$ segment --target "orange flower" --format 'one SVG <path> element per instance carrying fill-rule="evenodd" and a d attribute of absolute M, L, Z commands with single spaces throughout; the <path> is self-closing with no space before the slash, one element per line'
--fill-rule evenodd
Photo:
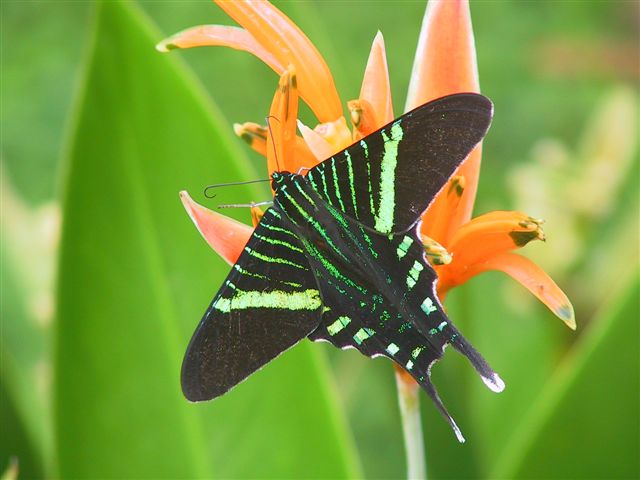
<path fill-rule="evenodd" d="M 228 2 L 216 0 L 219 6 L 244 28 L 213 25 L 190 28 L 167 39 L 157 45 L 159 51 L 200 46 L 226 46 L 247 51 L 258 57 L 281 76 L 270 110 L 270 117 L 279 120 L 270 122 L 271 136 L 266 126 L 250 123 L 234 125 L 234 131 L 254 149 L 266 156 L 269 175 L 278 168 L 294 172 L 311 167 L 393 120 L 393 112 L 384 42 L 381 32 L 375 36 L 366 68 L 359 98 L 347 103 L 353 132 L 347 126 L 333 79 L 325 61 L 309 40 L 289 18 L 268 2 Z M 487 270 L 503 271 L 525 286 L 571 328 L 576 329 L 573 308 L 566 296 L 547 274 L 529 260 L 511 252 L 532 240 L 545 240 L 540 221 L 518 212 L 493 212 L 471 219 L 479 175 L 481 148 L 480 144 L 463 163 L 423 216 L 422 233 L 426 252 L 439 276 L 438 290 L 441 300 L 450 289 Z M 405 111 L 445 95 L 460 92 L 480 92 L 468 0 L 431 0 L 426 10 L 413 69 Z M 234 263 L 253 229 L 196 204 L 186 193 L 181 192 L 183 203 L 200 231 L 211 246 L 229 262 Z M 306 102 L 321 123 L 312 129 L 297 120 L 298 96 Z M 260 210 L 253 209 L 254 225 L 259 219 Z M 296 125 L 301 134 L 296 136 Z"/>

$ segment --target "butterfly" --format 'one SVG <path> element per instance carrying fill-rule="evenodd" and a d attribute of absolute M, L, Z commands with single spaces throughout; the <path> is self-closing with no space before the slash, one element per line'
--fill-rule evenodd
<path fill-rule="evenodd" d="M 435 293 L 436 274 L 427 261 L 419 234 L 421 216 L 471 150 L 482 140 L 492 120 L 493 104 L 483 95 L 466 93 L 443 97 L 411 111 L 309 170 L 306 175 L 275 171 L 270 179 L 275 195 L 272 207 L 267 209 L 231 271 L 205 313 L 187 349 L 182 368 L 182 390 L 187 399 L 198 402 L 220 396 L 305 337 L 315 341 L 327 341 L 339 348 L 355 348 L 368 357 L 386 356 L 407 371 L 429 395 L 462 442 L 463 437 L 430 380 L 430 370 L 448 344 L 467 357 L 489 388 L 500 392 L 505 384 L 447 317 Z"/>

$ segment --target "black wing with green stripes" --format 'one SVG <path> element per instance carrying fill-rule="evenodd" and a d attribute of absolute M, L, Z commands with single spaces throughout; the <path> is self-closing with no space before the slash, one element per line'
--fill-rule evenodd
<path fill-rule="evenodd" d="M 444 406 L 430 378 L 431 366 L 443 356 L 445 345 L 450 344 L 468 358 L 483 380 L 493 391 L 500 391 L 504 386 L 503 382 L 449 320 L 441 307 L 434 290 L 435 273 L 424 257 L 423 248 L 415 232 L 389 236 L 378 234 L 351 222 L 350 230 L 355 252 L 360 244 L 375 252 L 376 262 L 382 265 L 392 265 L 393 275 L 382 282 L 376 280 L 381 270 L 384 274 L 388 269 L 369 268 L 359 274 L 352 270 L 346 280 L 334 275 L 329 270 L 317 268 L 316 273 L 322 293 L 325 306 L 320 326 L 308 337 L 315 341 L 327 341 L 339 348 L 353 348 L 370 357 L 384 356 L 391 359 L 412 375 L 430 397 L 451 425 L 459 439 L 463 442 L 463 437 L 455 422 Z M 307 245 L 313 259 L 330 257 L 329 250 Z"/>
<path fill-rule="evenodd" d="M 265 214 L 224 283 L 207 310 L 190 342 L 183 362 L 181 380 L 183 393 L 190 401 L 208 400 L 221 395 L 313 331 L 320 324 L 322 303 L 315 278 L 296 235 L 284 226 L 278 209 L 271 208 Z"/>
<path fill-rule="evenodd" d="M 491 123 L 493 108 L 491 101 L 482 95 L 468 93 L 447 96 L 417 108 L 318 165 L 308 172 L 307 177 L 327 202 L 361 223 L 382 233 L 403 232 L 415 223 L 460 164 L 483 138 Z"/>

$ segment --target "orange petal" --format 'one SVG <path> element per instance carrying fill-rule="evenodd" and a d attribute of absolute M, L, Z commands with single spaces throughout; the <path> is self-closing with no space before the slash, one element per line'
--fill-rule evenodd
<path fill-rule="evenodd" d="M 298 109 L 298 93 L 295 69 L 291 64 L 281 77 L 271 105 L 269 117 L 270 135 L 267 136 L 266 147 L 267 164 L 269 176 L 275 171 L 291 171 L 289 165 L 292 161 L 296 142 L 296 125 Z"/>
<path fill-rule="evenodd" d="M 460 197 L 456 199 L 455 205 L 449 205 L 444 189 L 438 194 L 433 202 L 423 216 L 423 221 L 426 226 L 432 222 L 434 217 L 439 217 L 442 219 L 447 219 L 440 234 L 434 237 L 444 244 L 448 244 L 452 235 L 460 226 L 469 221 L 472 215 L 477 188 L 481 157 L 481 145 L 478 145 L 470 154 L 458 169 L 454 175 L 465 178 L 465 187 Z"/>
<path fill-rule="evenodd" d="M 461 92 L 479 92 L 479 84 L 474 41 L 468 0 L 430 0 L 427 5 L 416 52 L 405 110 L 409 111 L 427 102 L 449 94 Z"/>
<path fill-rule="evenodd" d="M 532 240 L 545 240 L 544 233 L 540 225 L 541 221 L 532 218 L 520 212 L 499 211 L 486 214 L 475 218 L 458 229 L 451 239 L 448 248 L 454 257 L 455 268 L 460 269 L 468 265 L 480 262 L 501 253 L 522 247 Z"/>
<path fill-rule="evenodd" d="M 369 132 L 365 133 L 365 135 L 380 128 L 390 122 L 394 119 L 386 54 L 384 40 L 382 34 L 378 31 L 374 39 L 365 71 L 359 98 L 367 102 L 371 107 L 375 120 L 373 123 L 374 128 Z"/>
<path fill-rule="evenodd" d="M 444 245 L 448 244 L 450 231 L 448 226 L 451 219 L 456 213 L 466 185 L 466 180 L 464 176 L 454 175 L 447 183 L 443 189 L 436 197 L 434 201 L 423 215 L 422 218 L 421 230 L 422 234 L 437 240 Z"/>
<path fill-rule="evenodd" d="M 234 133 L 249 144 L 253 150 L 266 157 L 267 153 L 267 144 L 268 128 L 252 122 L 248 122 L 241 124 L 234 124 Z M 296 135 L 293 158 L 290 165 L 291 171 L 297 172 L 301 167 L 310 168 L 318 164 L 318 160 L 313 154 L 302 137 Z"/>
<path fill-rule="evenodd" d="M 330 158 L 334 152 L 333 146 L 318 133 L 305 125 L 300 121 L 298 121 L 298 128 L 301 133 L 304 140 L 314 156 L 321 161 Z"/>
<path fill-rule="evenodd" d="M 267 127 L 262 126 L 256 123 L 250 122 L 246 122 L 242 124 L 236 123 L 233 125 L 234 133 L 247 143 L 254 150 L 263 156 L 267 155 L 266 147 L 268 131 Z"/>
<path fill-rule="evenodd" d="M 253 35 L 257 42 L 274 55 L 282 66 L 294 65 L 298 76 L 300 95 L 309 106 L 320 121 L 325 122 L 333 121 L 342 115 L 342 106 L 330 71 L 323 58 L 310 41 L 294 23 L 278 9 L 268 2 L 264 1 L 249 2 L 216 0 L 217 5 Z M 276 70 L 279 75 L 283 72 Z"/>
<path fill-rule="evenodd" d="M 353 142 L 357 141 L 376 130 L 375 125 L 377 125 L 378 121 L 375 116 L 372 106 L 365 99 L 356 99 L 347 102 L 347 107 L 353 127 Z"/>
<path fill-rule="evenodd" d="M 255 228 L 258 224 L 262 218 L 264 214 L 264 211 L 258 206 L 255 206 L 251 207 L 251 214 L 253 226 Z"/>
<path fill-rule="evenodd" d="M 285 67 L 277 58 L 259 43 L 256 40 L 247 30 L 238 27 L 217 25 L 204 25 L 202 26 L 192 27 L 167 38 L 156 45 L 156 49 L 161 52 L 167 52 L 174 49 L 184 49 L 203 46 L 224 46 L 248 52 L 254 55 L 268 65 L 274 70 L 279 73 L 283 72 Z"/>
<path fill-rule="evenodd" d="M 449 277 L 445 281 L 449 288 L 465 282 L 479 273 L 491 270 L 501 271 L 509 275 L 525 287 L 541 301 L 571 329 L 576 330 L 575 316 L 572 304 L 564 293 L 558 286 L 543 270 L 530 260 L 517 254 L 511 253 L 503 253 L 476 264 L 472 265 L 462 274 L 454 278 Z"/>
<path fill-rule="evenodd" d="M 186 191 L 180 191 L 180 197 L 182 202 L 189 215 L 201 234 L 212 248 L 230 264 L 234 264 L 237 260 L 250 237 L 253 232 L 252 228 L 231 218 L 225 216 L 212 211 L 194 202 Z"/>
<path fill-rule="evenodd" d="M 468 0 L 430 0 L 427 6 L 422 26 L 412 73 L 405 111 L 415 108 L 429 101 L 449 94 L 461 92 L 479 92 L 479 84 L 474 41 Z M 431 235 L 445 245 L 452 232 L 471 218 L 477 187 L 481 155 L 481 150 L 479 145 L 463 163 L 455 174 L 466 178 L 466 187 L 454 214 L 448 216 L 446 232 L 438 236 Z M 425 215 L 424 220 L 427 224 L 433 221 L 440 210 L 447 210 L 446 201 L 440 194 L 435 200 Z"/>

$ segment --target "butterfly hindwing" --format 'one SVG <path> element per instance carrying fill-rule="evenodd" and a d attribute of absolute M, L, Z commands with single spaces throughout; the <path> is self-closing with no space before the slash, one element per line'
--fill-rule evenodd
<path fill-rule="evenodd" d="M 329 203 L 365 225 L 385 234 L 405 231 L 415 223 L 460 164 L 483 138 L 491 122 L 493 108 L 491 102 L 484 96 L 470 93 L 452 95 L 444 97 L 417 108 L 311 169 L 306 176 L 318 193 Z"/>
<path fill-rule="evenodd" d="M 314 330 L 320 322 L 322 306 L 317 283 L 298 239 L 281 221 L 281 215 L 276 208 L 270 208 L 265 214 L 200 323 L 187 349 L 182 368 L 182 388 L 186 397 L 193 401 L 207 400 L 221 395 Z"/>
<path fill-rule="evenodd" d="M 365 355 L 372 357 L 385 356 L 396 362 L 418 382 L 432 398 L 437 407 L 449 422 L 458 436 L 462 438 L 460 431 L 442 403 L 430 379 L 430 367 L 442 356 L 446 345 L 450 344 L 466 356 L 489 387 L 499 391 L 502 387 L 501 381 L 484 360 L 448 319 L 436 297 L 434 286 L 436 275 L 424 257 L 423 248 L 414 231 L 390 236 L 378 234 L 359 225 L 350 219 L 349 231 L 355 244 L 366 245 L 378 265 L 393 265 L 393 274 L 385 288 L 376 287 L 370 282 L 375 274 L 373 267 L 364 274 L 349 270 L 345 267 L 349 282 L 338 283 L 319 269 L 318 281 L 323 294 L 324 308 L 321 325 L 308 337 L 313 340 L 329 341 L 339 348 L 355 348 Z"/>

